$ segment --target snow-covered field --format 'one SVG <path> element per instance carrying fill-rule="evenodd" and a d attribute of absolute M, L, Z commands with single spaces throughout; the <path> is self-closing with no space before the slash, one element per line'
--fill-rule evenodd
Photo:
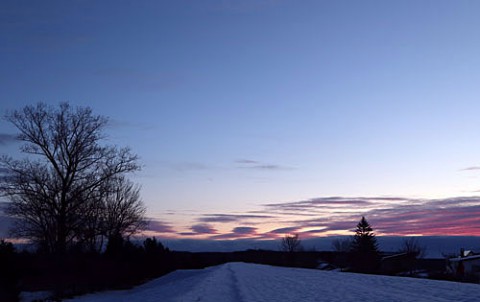
<path fill-rule="evenodd" d="M 83 296 L 67 301 L 84 302 L 104 302 L 123 301 L 127 302 L 172 301 L 220 301 L 224 302 L 271 301 L 340 301 L 345 302 L 356 301 L 480 301 L 480 285 L 418 279 L 357 274 L 277 267 L 261 265 L 240 263 L 229 263 L 222 265 L 208 268 L 201 270 L 180 270 L 137 287 L 130 290 L 105 292 Z"/>

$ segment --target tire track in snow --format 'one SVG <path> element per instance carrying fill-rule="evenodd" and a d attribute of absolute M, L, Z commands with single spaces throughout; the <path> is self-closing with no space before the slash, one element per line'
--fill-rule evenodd
<path fill-rule="evenodd" d="M 224 265 L 208 268 L 209 272 L 204 278 L 195 284 L 192 285 L 190 289 L 173 301 L 195 302 L 204 301 L 211 302 L 209 301 L 242 302 L 243 301 L 239 285 L 239 281 L 237 277 L 234 269 L 231 264 L 224 264 Z"/>
<path fill-rule="evenodd" d="M 234 296 L 232 301 L 240 302 L 244 302 L 243 301 L 239 284 L 239 281 L 235 271 L 232 269 L 232 265 L 230 263 L 225 265 L 229 273 L 231 280 L 232 284 L 232 288 Z"/>

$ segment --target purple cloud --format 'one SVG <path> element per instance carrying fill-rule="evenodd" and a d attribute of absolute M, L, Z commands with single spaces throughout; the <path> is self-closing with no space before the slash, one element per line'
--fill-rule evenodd
<path fill-rule="evenodd" d="M 315 229 L 306 231 L 300 233 L 300 237 L 309 237 L 313 234 L 321 234 L 325 232 L 325 229 Z M 301 236 L 304 235 L 306 236 Z"/>
<path fill-rule="evenodd" d="M 288 234 L 298 232 L 298 229 L 299 231 L 300 227 L 283 227 L 285 228 L 281 228 L 275 229 L 269 232 L 269 233 L 274 234 Z"/>
<path fill-rule="evenodd" d="M 208 214 L 203 217 L 198 218 L 198 221 L 203 222 L 210 222 L 210 223 L 214 222 L 221 223 L 238 222 L 248 220 L 255 220 L 264 221 L 265 219 L 269 219 L 274 217 L 275 216 L 267 215 L 261 215 L 239 214 Z"/>
<path fill-rule="evenodd" d="M 295 202 L 268 204 L 262 209 L 241 214 L 225 214 L 219 213 L 204 215 L 195 219 L 200 223 L 191 227 L 191 232 L 184 232 L 179 235 L 188 236 L 207 235 L 212 239 L 238 239 L 243 238 L 274 239 L 286 234 L 297 233 L 304 237 L 337 235 L 353 232 L 362 215 L 366 217 L 377 235 L 412 235 L 416 234 L 431 235 L 480 235 L 480 197 L 459 197 L 439 199 L 421 199 L 394 197 L 325 197 Z M 234 227 L 230 232 L 220 233 L 209 223 L 230 223 L 244 226 Z M 279 226 L 271 231 L 259 232 L 261 224 Z M 245 226 L 253 224 L 257 227 Z"/>
<path fill-rule="evenodd" d="M 194 234 L 218 234 L 217 230 L 210 225 L 206 224 L 196 224 L 198 225 L 193 225 L 190 229 L 192 230 Z"/>
<path fill-rule="evenodd" d="M 263 163 L 258 161 L 247 159 L 241 159 L 234 162 L 241 165 L 240 166 L 239 168 L 243 169 L 264 170 L 272 170 L 270 171 L 277 170 L 290 170 L 293 168 L 275 164 L 267 163 Z"/>
<path fill-rule="evenodd" d="M 236 227 L 229 233 L 219 234 L 208 237 L 211 239 L 218 240 L 223 240 L 221 239 L 228 240 L 237 239 L 248 238 L 253 239 L 258 238 L 257 229 L 258 228 L 252 227 Z"/>
<path fill-rule="evenodd" d="M 3 133 L 0 133 L 0 145 L 5 145 L 13 143 L 17 141 L 16 135 Z"/>
<path fill-rule="evenodd" d="M 423 205 L 419 205 L 408 208 L 406 207 L 398 209 L 388 209 L 372 211 L 372 221 L 375 221 L 376 227 L 378 231 L 385 234 L 396 235 L 421 234 L 426 235 L 476 235 L 480 234 L 480 204 L 465 204 L 465 199 L 456 204 L 454 198 L 449 200 L 441 200 L 437 205 L 434 201 L 430 201 Z M 451 204 L 455 203 L 449 207 L 445 207 L 446 204 Z"/>
<path fill-rule="evenodd" d="M 150 220 L 148 223 L 147 229 L 150 231 L 151 231 L 159 233 L 175 233 L 175 232 L 171 225 L 165 223 L 157 220 Z"/>
<path fill-rule="evenodd" d="M 232 230 L 232 231 L 234 234 L 245 235 L 249 235 L 256 234 L 256 232 L 257 228 L 253 227 L 237 227 Z"/>
<path fill-rule="evenodd" d="M 353 208 L 363 207 L 370 206 L 374 205 L 374 201 L 368 198 L 359 197 L 359 198 L 326 197 L 325 197 L 323 198 L 315 198 L 313 199 L 294 202 L 282 203 L 266 204 L 265 206 L 271 211 L 283 212 L 287 211 L 291 212 L 295 211 L 299 211 L 304 212 L 304 211 L 321 209 L 346 207 Z M 379 199 L 376 200 L 378 203 Z"/>
<path fill-rule="evenodd" d="M 295 232 L 307 235 L 311 233 L 320 234 L 342 233 L 346 231 L 353 231 L 361 216 L 365 215 L 372 225 L 377 233 L 384 235 L 409 235 L 413 234 L 438 235 L 480 235 L 480 197 L 461 197 L 441 199 L 413 199 L 397 197 L 361 197 L 357 198 L 327 197 L 295 202 L 265 205 L 265 212 L 270 213 L 274 212 L 287 218 L 291 216 L 297 219 L 285 220 L 286 227 L 270 231 L 269 234 L 277 234 Z M 299 216 L 318 216 L 318 218 L 310 219 L 298 219 Z M 308 231 L 301 231 L 304 227 Z"/>
<path fill-rule="evenodd" d="M 236 160 L 235 163 L 242 164 L 248 164 L 246 165 L 253 164 L 258 164 L 258 161 L 246 159 L 238 159 L 240 160 Z"/>
<path fill-rule="evenodd" d="M 480 166 L 471 166 L 469 167 L 467 167 L 460 170 L 462 171 L 473 171 L 480 170 Z"/>
<path fill-rule="evenodd" d="M 182 232 L 178 233 L 179 235 L 184 236 L 194 236 L 199 235 L 199 233 L 191 232 Z"/>

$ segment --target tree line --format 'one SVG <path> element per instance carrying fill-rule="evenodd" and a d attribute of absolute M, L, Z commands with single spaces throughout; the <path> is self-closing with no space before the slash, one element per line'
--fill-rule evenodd
<path fill-rule="evenodd" d="M 354 236 L 333 241 L 332 246 L 334 251 L 339 255 L 343 255 L 343 260 L 338 260 L 338 265 L 342 266 L 345 270 L 362 273 L 388 273 L 387 269 L 381 267 L 381 261 L 384 254 L 380 251 L 376 237 L 372 227 L 363 215 L 356 227 Z M 415 267 L 416 260 L 423 257 L 425 253 L 425 248 L 420 245 L 414 236 L 409 238 L 405 238 L 397 253 L 402 259 L 395 269 L 410 270 L 411 274 Z M 301 240 L 298 234 L 286 235 L 281 239 L 280 250 L 289 254 L 289 260 L 293 266 L 296 262 L 295 254 L 304 251 Z"/>
<path fill-rule="evenodd" d="M 348 256 L 347 263 L 351 271 L 365 273 L 372 273 L 378 271 L 380 265 L 381 255 L 376 238 L 372 228 L 366 219 L 363 216 L 360 221 L 356 226 L 355 235 L 351 238 L 344 240 L 338 240 L 333 243 L 334 249 L 338 252 L 344 253 Z M 290 260 L 294 265 L 295 261 L 295 253 L 300 252 L 304 250 L 298 234 L 288 235 L 282 237 L 280 249 L 290 255 Z"/>

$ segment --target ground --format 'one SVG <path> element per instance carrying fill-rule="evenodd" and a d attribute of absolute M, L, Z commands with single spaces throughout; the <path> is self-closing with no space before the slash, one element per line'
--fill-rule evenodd
<path fill-rule="evenodd" d="M 223 265 L 211 267 L 200 270 L 180 270 L 160 278 L 156 279 L 130 290 L 98 293 L 75 298 L 67 301 L 74 302 L 124 302 L 182 301 L 221 301 L 225 302 L 274 301 L 340 301 L 344 302 L 359 301 L 480 301 L 480 285 L 419 279 L 358 274 L 279 267 L 241 263 L 228 263 Z"/>

